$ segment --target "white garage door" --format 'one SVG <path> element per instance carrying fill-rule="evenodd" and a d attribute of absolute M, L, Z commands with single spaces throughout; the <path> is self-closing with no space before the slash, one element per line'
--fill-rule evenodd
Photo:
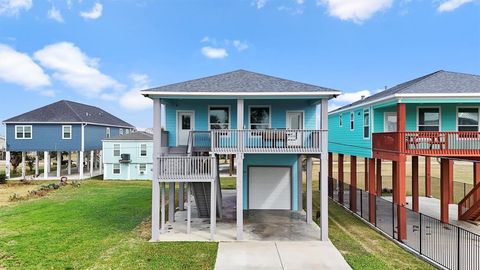
<path fill-rule="evenodd" d="M 287 167 L 249 167 L 249 209 L 291 209 L 291 168 Z"/>

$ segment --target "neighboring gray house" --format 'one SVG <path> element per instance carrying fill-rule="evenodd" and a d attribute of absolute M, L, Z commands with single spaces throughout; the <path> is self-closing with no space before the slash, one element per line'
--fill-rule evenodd
<path fill-rule="evenodd" d="M 4 160 L 5 158 L 5 137 L 1 136 L 0 137 L 0 160 Z"/>

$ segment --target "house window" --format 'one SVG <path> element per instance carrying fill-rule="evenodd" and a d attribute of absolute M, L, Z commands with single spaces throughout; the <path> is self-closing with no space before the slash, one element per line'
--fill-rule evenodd
<path fill-rule="evenodd" d="M 211 130 L 216 129 L 229 129 L 230 125 L 230 108 L 226 106 L 217 106 L 213 107 L 213 106 L 209 108 L 209 127 Z"/>
<path fill-rule="evenodd" d="M 125 134 L 129 134 L 129 129 L 125 129 Z"/>
<path fill-rule="evenodd" d="M 113 149 L 114 148 L 113 152 L 113 156 L 115 157 L 119 157 L 120 155 L 120 144 L 114 144 L 113 147 L 114 145 Z"/>
<path fill-rule="evenodd" d="M 396 132 L 397 128 L 397 116 L 396 112 L 385 112 L 384 117 L 384 132 Z"/>
<path fill-rule="evenodd" d="M 270 128 L 271 116 L 270 107 L 264 106 L 261 106 L 257 107 L 250 107 L 250 124 L 249 128 L 252 129 L 266 129 Z"/>
<path fill-rule="evenodd" d="M 339 115 L 339 126 L 342 127 L 343 125 L 343 115 L 341 112 Z"/>
<path fill-rule="evenodd" d="M 139 170 L 140 174 L 144 174 L 145 173 L 147 169 L 147 165 L 145 164 L 139 164 Z"/>
<path fill-rule="evenodd" d="M 354 112 L 351 112 L 350 115 L 350 130 L 354 130 Z"/>
<path fill-rule="evenodd" d="M 113 174 L 120 174 L 121 172 L 120 168 L 120 164 L 113 164 Z"/>
<path fill-rule="evenodd" d="M 147 144 L 141 144 L 140 147 L 140 156 L 144 157 L 147 156 Z"/>
<path fill-rule="evenodd" d="M 364 112 L 363 116 L 364 124 L 363 137 L 365 138 L 369 138 L 370 136 L 370 114 L 369 109 L 365 109 Z"/>
<path fill-rule="evenodd" d="M 418 113 L 419 113 L 418 130 L 421 131 L 439 131 L 440 129 L 440 109 L 438 108 L 419 108 Z"/>
<path fill-rule="evenodd" d="M 32 126 L 30 125 L 19 125 L 15 126 L 15 139 L 32 139 Z"/>
<path fill-rule="evenodd" d="M 71 139 L 72 137 L 72 126 L 70 125 L 63 125 L 62 128 L 62 139 Z"/>
<path fill-rule="evenodd" d="M 119 129 L 119 135 L 123 135 L 124 134 L 123 129 Z"/>
<path fill-rule="evenodd" d="M 106 138 L 110 138 L 111 134 L 110 129 L 108 126 L 106 129 Z"/>
<path fill-rule="evenodd" d="M 459 108 L 458 111 L 457 119 L 458 125 L 458 131 L 479 131 L 479 109 L 477 108 Z"/>

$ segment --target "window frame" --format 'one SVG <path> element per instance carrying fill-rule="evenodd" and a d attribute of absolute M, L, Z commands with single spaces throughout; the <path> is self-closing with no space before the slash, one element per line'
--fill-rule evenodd
<path fill-rule="evenodd" d="M 442 129 L 442 113 L 441 106 L 419 106 L 417 107 L 416 124 L 416 130 L 419 132 L 440 132 Z M 439 119 L 438 127 L 438 131 L 420 131 L 420 110 L 423 109 L 438 109 Z M 425 126 L 427 125 L 423 125 L 421 126 Z M 398 122 L 398 119 L 397 120 Z"/>
<path fill-rule="evenodd" d="M 121 157 L 121 144 L 119 143 L 114 143 L 113 146 L 113 157 Z M 115 155 L 115 150 L 116 152 L 115 146 L 118 145 L 118 150 L 119 154 L 117 155 Z"/>
<path fill-rule="evenodd" d="M 72 125 L 62 125 L 62 139 L 64 140 L 68 140 L 72 139 L 72 135 L 73 131 L 72 133 L 73 129 L 72 131 Z M 70 136 L 69 137 L 65 137 L 65 128 L 68 127 L 70 128 L 70 133 L 69 131 Z"/>
<path fill-rule="evenodd" d="M 351 112 L 350 113 L 350 130 L 352 131 L 354 130 L 355 118 L 355 112 L 353 111 Z"/>
<path fill-rule="evenodd" d="M 119 131 L 119 135 L 121 135 L 119 136 L 124 135 L 124 131 L 123 128 L 120 128 Z"/>
<path fill-rule="evenodd" d="M 211 117 L 210 110 L 213 108 L 227 108 L 228 110 L 228 127 L 225 129 L 227 130 L 231 129 L 232 121 L 231 122 L 232 117 L 232 113 L 231 106 L 229 105 L 209 105 L 208 108 L 208 130 L 211 131 L 211 126 L 210 115 Z M 225 136 L 227 135 L 223 133 L 220 135 Z M 224 128 L 223 130 L 225 130 Z"/>
<path fill-rule="evenodd" d="M 111 137 L 111 131 L 110 127 L 106 127 L 106 134 L 105 135 L 107 139 Z"/>
<path fill-rule="evenodd" d="M 143 165 L 145 166 L 145 170 L 143 172 L 144 175 L 147 171 L 148 169 L 148 167 L 146 163 L 139 163 L 138 166 L 138 170 L 139 174 L 142 174 L 141 166 Z"/>
<path fill-rule="evenodd" d="M 371 127 L 371 109 L 369 108 L 364 108 L 363 111 L 363 131 L 362 137 L 363 135 L 363 139 L 370 139 Z M 365 125 L 365 119 L 369 119 L 368 120 L 368 125 Z M 365 130 L 365 128 L 368 128 L 367 136 L 364 135 L 366 135 Z M 368 113 L 368 117 L 366 118 L 366 112 Z"/>
<path fill-rule="evenodd" d="M 120 175 L 121 173 L 121 164 L 117 163 L 114 163 L 112 167 L 112 174 L 115 175 Z M 115 173 L 115 166 L 118 166 L 118 173 Z"/>
<path fill-rule="evenodd" d="M 460 131 L 459 128 L 460 127 L 459 122 L 459 113 L 460 109 L 475 109 L 477 110 L 478 120 L 477 118 L 478 123 L 477 125 L 477 129 L 476 133 L 480 131 L 480 107 L 474 106 L 457 106 L 456 115 L 456 131 L 459 132 L 474 132 L 476 131 Z M 461 125 L 463 126 L 468 127 L 472 127 L 475 125 Z"/>
<path fill-rule="evenodd" d="M 269 112 L 269 116 L 268 118 L 269 122 L 268 123 L 268 128 L 266 129 L 271 129 L 272 117 L 272 112 L 271 105 L 251 105 L 249 106 L 248 123 L 248 128 L 249 130 L 253 130 L 252 127 L 251 118 L 251 114 L 252 108 L 268 108 Z M 258 123 L 260 124 L 252 124 L 255 125 L 264 125 L 266 124 L 262 124 Z"/>
<path fill-rule="evenodd" d="M 33 126 L 31 125 L 15 125 L 15 139 L 18 140 L 29 140 L 33 139 Z M 28 138 L 25 137 L 25 128 L 28 127 L 30 128 L 30 137 Z M 18 137 L 18 135 L 17 128 L 20 127 L 22 128 L 22 138 Z"/>
<path fill-rule="evenodd" d="M 339 113 L 339 127 L 343 127 L 343 113 Z"/>
<path fill-rule="evenodd" d="M 147 157 L 148 155 L 148 147 L 147 143 L 141 143 L 140 146 L 139 156 L 142 157 Z M 145 145 L 145 155 L 142 155 L 142 146 Z"/>
<path fill-rule="evenodd" d="M 389 111 L 391 112 L 384 112 L 383 116 L 384 118 L 384 123 L 383 132 L 396 132 L 396 128 L 395 127 L 395 131 L 387 131 L 387 123 L 388 115 L 393 115 L 397 116 L 397 113 L 395 112 Z M 398 119 L 397 120 L 398 122 Z"/>

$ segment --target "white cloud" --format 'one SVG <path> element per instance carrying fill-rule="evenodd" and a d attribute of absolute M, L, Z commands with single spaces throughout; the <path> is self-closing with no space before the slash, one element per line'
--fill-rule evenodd
<path fill-rule="evenodd" d="M 0 15 L 14 16 L 18 15 L 20 11 L 25 10 L 29 10 L 32 6 L 32 0 L 0 0 Z"/>
<path fill-rule="evenodd" d="M 133 85 L 132 89 L 121 96 L 119 101 L 121 106 L 131 110 L 142 110 L 147 109 L 152 107 L 152 100 L 141 95 L 140 90 L 143 90 L 149 88 L 149 77 L 144 74 L 132 74 L 128 77 L 133 81 Z"/>
<path fill-rule="evenodd" d="M 54 71 L 53 76 L 57 80 L 61 81 L 70 87 L 76 90 L 81 94 L 88 97 L 98 97 L 109 100 L 115 98 L 116 93 L 123 89 L 123 85 L 119 84 L 116 80 L 104 74 L 98 69 L 99 59 L 89 57 L 73 44 L 68 42 L 62 42 L 49 45 L 34 53 L 34 59 L 38 61 L 43 67 L 50 69 Z"/>
<path fill-rule="evenodd" d="M 8 46 L 0 43 L 0 80 L 19 85 L 28 89 L 32 89 L 39 88 L 50 85 L 50 79 L 48 75 L 44 73 L 43 69 L 38 65 L 26 54 L 19 52 Z"/>
<path fill-rule="evenodd" d="M 304 0 L 295 0 L 296 3 L 300 5 L 304 4 Z"/>
<path fill-rule="evenodd" d="M 48 10 L 47 17 L 58 22 L 64 22 L 63 16 L 62 15 L 60 11 L 61 10 L 59 10 L 53 6 L 52 7 L 49 11 Z"/>
<path fill-rule="evenodd" d="M 233 40 L 233 45 L 238 51 L 242 51 L 248 49 L 249 47 L 250 46 L 246 43 L 248 42 L 243 42 L 239 40 Z"/>
<path fill-rule="evenodd" d="M 102 14 L 103 8 L 102 4 L 96 2 L 90 11 L 80 12 L 80 16 L 81 16 L 86 19 L 93 19 L 91 20 L 98 19 Z"/>
<path fill-rule="evenodd" d="M 42 90 L 44 91 L 40 91 L 40 95 L 48 97 L 55 97 L 56 94 L 55 91 L 51 90 Z"/>
<path fill-rule="evenodd" d="M 442 12 L 449 12 L 454 10 L 463 5 L 467 3 L 473 2 L 473 0 L 444 0 L 437 9 L 437 11 Z"/>
<path fill-rule="evenodd" d="M 327 6 L 329 14 L 332 16 L 340 18 L 341 20 L 345 20 L 352 21 L 356 23 L 360 23 L 372 17 L 376 13 L 383 10 L 390 8 L 394 0 L 317 0 L 318 4 Z"/>
<path fill-rule="evenodd" d="M 206 46 L 201 49 L 202 54 L 206 57 L 212 59 L 222 59 L 228 56 L 227 50 L 224 48 L 216 48 L 208 46 Z"/>
<path fill-rule="evenodd" d="M 263 8 L 266 4 L 267 0 L 255 0 L 251 3 L 258 9 L 259 9 Z"/>
<path fill-rule="evenodd" d="M 345 105 L 352 103 L 361 99 L 362 99 L 362 95 L 365 98 L 371 95 L 373 91 L 365 90 L 355 92 L 343 93 L 341 95 L 334 99 L 330 100 L 329 105 L 329 111 L 331 111 Z"/>

